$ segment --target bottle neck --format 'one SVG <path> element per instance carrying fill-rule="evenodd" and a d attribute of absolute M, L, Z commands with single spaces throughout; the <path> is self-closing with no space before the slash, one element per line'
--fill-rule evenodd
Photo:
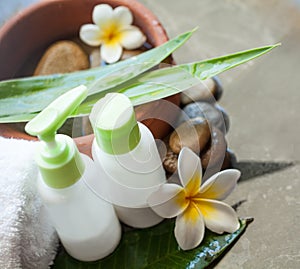
<path fill-rule="evenodd" d="M 102 129 L 96 126 L 95 134 L 96 140 L 99 147 L 105 152 L 109 154 L 116 155 L 124 154 L 129 152 L 133 150 L 140 142 L 141 136 L 140 130 L 134 114 L 132 114 L 132 118 L 127 123 L 120 127 L 115 129 L 109 130 Z"/>
<path fill-rule="evenodd" d="M 84 163 L 76 146 L 74 142 L 70 137 L 63 135 L 56 135 L 55 139 L 55 143 L 51 143 L 53 147 L 49 147 L 49 144 L 41 143 L 41 148 L 39 153 L 37 157 L 37 162 L 43 179 L 46 184 L 50 187 L 59 189 L 68 187 L 76 183 L 82 176 L 84 172 L 85 168 Z"/>

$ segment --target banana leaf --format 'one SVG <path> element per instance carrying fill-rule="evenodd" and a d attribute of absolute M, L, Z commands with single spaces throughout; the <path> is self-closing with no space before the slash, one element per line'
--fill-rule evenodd
<path fill-rule="evenodd" d="M 128 268 L 133 269 L 156 269 L 160 268 L 169 269 L 177 269 L 189 268 L 200 269 L 210 267 L 216 263 L 232 246 L 244 232 L 247 226 L 253 219 L 240 219 L 240 227 L 235 233 L 218 235 L 208 230 L 205 231 L 205 236 L 199 247 L 188 251 L 182 251 L 178 246 L 173 234 L 174 226 L 174 220 L 166 220 L 160 224 L 151 228 L 146 229 L 142 229 L 125 232 L 117 249 L 109 256 L 101 260 L 93 262 L 83 262 L 76 260 L 70 256 L 62 249 L 57 256 L 51 269 L 59 269 L 68 268 L 77 269 L 81 268 L 98 269 L 124 269 Z"/>

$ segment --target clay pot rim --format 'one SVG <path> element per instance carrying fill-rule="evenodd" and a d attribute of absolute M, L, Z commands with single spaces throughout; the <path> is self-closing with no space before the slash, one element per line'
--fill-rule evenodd
<path fill-rule="evenodd" d="M 136 0 L 94 0 L 95 4 L 100 3 L 108 3 L 113 7 L 117 6 L 122 5 L 129 7 L 132 12 L 140 17 L 142 17 L 145 22 L 153 27 L 149 30 L 154 34 L 155 38 L 155 42 L 157 42 L 156 46 L 160 45 L 168 40 L 168 38 L 165 30 L 156 16 L 147 8 L 142 4 Z M 60 4 L 75 1 L 73 0 L 43 0 L 32 4 L 20 11 L 16 13 L 9 19 L 0 27 L 0 40 L 15 27 L 16 24 L 21 21 L 25 18 L 36 12 L 38 12 L 42 9 L 46 8 L 47 6 Z"/>
<path fill-rule="evenodd" d="M 131 10 L 135 17 L 134 24 L 137 24 L 146 35 L 149 42 L 154 46 L 159 46 L 168 40 L 168 38 L 165 30 L 162 26 L 157 17 L 147 8 L 142 4 L 134 0 L 94 0 L 92 3 L 94 5 L 101 3 L 107 3 L 114 7 L 121 5 L 127 6 Z M 34 14 L 42 9 L 47 9 L 48 6 L 61 4 L 63 3 L 67 4 L 71 2 L 76 2 L 73 0 L 43 0 L 43 1 L 35 3 L 19 12 L 5 23 L 0 29 L 0 42 L 7 37 L 11 31 L 25 19 Z M 16 138 L 30 140 L 36 140 L 36 138 L 28 135 L 21 131 L 15 129 L 12 124 L 0 124 L 0 135 L 6 137 Z M 93 138 L 93 135 L 78 137 L 74 139 L 81 151 L 90 154 L 90 145 Z M 178 94 L 164 99 L 178 105 L 180 102 L 180 95 Z M 155 120 L 148 119 L 146 125 L 150 128 L 148 125 L 153 125 L 152 129 L 155 128 Z M 90 0 L 86 2 L 91 4 Z"/>

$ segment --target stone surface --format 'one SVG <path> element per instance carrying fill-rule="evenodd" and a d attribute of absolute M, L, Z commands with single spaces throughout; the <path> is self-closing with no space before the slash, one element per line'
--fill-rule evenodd
<path fill-rule="evenodd" d="M 230 152 L 226 151 L 225 153 L 225 157 L 223 161 L 223 163 L 221 169 L 222 170 L 228 169 L 232 168 L 232 159 L 233 157 Z"/>
<path fill-rule="evenodd" d="M 298 269 L 300 261 L 300 228 L 299 196 L 300 154 L 300 128 L 299 124 L 300 104 L 299 84 L 300 86 L 300 56 L 299 52 L 300 32 L 300 0 L 280 0 L 222 1 L 200 0 L 180 1 L 168 0 L 160 1 L 138 0 L 153 11 L 165 27 L 171 38 L 187 30 L 199 26 L 191 39 L 183 47 L 175 52 L 174 56 L 177 63 L 190 62 L 262 45 L 275 43 L 281 41 L 283 45 L 271 53 L 242 66 L 220 75 L 225 91 L 220 104 L 228 111 L 232 123 L 227 138 L 229 146 L 235 151 L 243 175 L 236 189 L 226 201 L 231 205 L 243 200 L 247 200 L 238 207 L 238 216 L 253 216 L 255 220 L 238 241 L 215 268 L 220 269 Z M 11 7 L 14 11 L 21 7 L 23 3 L 37 0 L 12 0 L 8 1 L 0 1 L 0 12 Z M 3 22 L 5 17 L 0 16 Z"/>
<path fill-rule="evenodd" d="M 67 41 L 59 41 L 51 45 L 46 51 L 39 62 L 34 72 L 34 75 L 46 75 L 60 73 L 67 73 L 87 69 L 89 68 L 89 61 L 87 56 L 85 52 L 75 43 L 71 41 Z"/>
<path fill-rule="evenodd" d="M 89 55 L 90 65 L 92 67 L 97 67 L 101 66 L 106 65 L 108 64 L 101 60 L 100 49 L 99 47 L 94 47 L 96 48 L 88 49 L 90 51 Z M 121 55 L 121 60 L 124 60 L 135 56 L 140 54 L 144 52 L 145 51 L 141 49 L 137 49 L 135 50 L 123 50 L 122 57 Z"/>
<path fill-rule="evenodd" d="M 216 109 L 222 113 L 223 120 L 225 125 L 226 130 L 226 134 L 229 130 L 230 126 L 230 118 L 225 109 L 218 103 L 214 104 L 214 106 Z M 222 124 L 220 124 L 222 130 L 222 127 L 224 127 L 223 122 Z"/>
<path fill-rule="evenodd" d="M 98 47 L 94 48 L 92 48 L 89 54 L 90 67 L 92 68 L 101 66 L 102 64 L 100 52 L 100 48 Z"/>
<path fill-rule="evenodd" d="M 202 167 L 206 170 L 204 175 L 204 179 L 209 177 L 215 173 L 221 170 L 226 154 L 227 144 L 223 133 L 218 129 L 214 127 L 211 130 L 211 137 L 210 141 L 204 150 L 204 151 L 200 152 Z"/>
<path fill-rule="evenodd" d="M 215 81 L 211 78 L 207 79 L 199 82 L 199 84 L 192 87 L 184 91 L 181 95 L 181 104 L 184 105 L 198 101 L 201 101 L 216 102 L 217 88 Z"/>
<path fill-rule="evenodd" d="M 206 179 L 215 173 L 222 169 L 226 169 L 231 167 L 231 161 L 233 153 L 231 151 L 227 151 L 227 144 L 224 135 L 221 131 L 214 127 L 213 127 L 210 135 L 206 143 L 203 147 L 203 149 L 200 153 L 202 168 L 206 170 L 204 174 L 204 179 Z M 168 173 L 174 173 L 177 171 L 178 153 L 174 153 L 167 141 L 166 140 L 167 147 L 167 151 L 163 159 L 163 165 L 165 169 Z M 189 138 L 190 140 L 192 136 L 190 134 Z M 169 140 L 169 144 L 173 143 Z M 171 133 L 170 140 L 172 136 Z"/>
<path fill-rule="evenodd" d="M 299 51 L 300 33 L 300 0 L 294 0 L 213 1 L 207 0 L 175 1 L 170 0 L 158 1 L 139 0 L 154 12 L 166 27 L 168 34 L 172 37 L 189 29 L 200 26 L 193 36 L 183 47 L 173 54 L 177 63 L 189 62 L 217 56 L 232 52 L 273 43 L 282 42 L 282 46 L 262 57 L 220 75 L 225 90 L 220 102 L 230 116 L 231 126 L 226 138 L 229 146 L 236 154 L 238 163 L 243 174 L 236 189 L 225 201 L 232 205 L 242 200 L 247 200 L 238 207 L 238 216 L 253 216 L 254 220 L 239 240 L 215 268 L 220 269 L 298 269 L 300 262 L 300 199 L 299 195 L 300 155 L 300 127 L 299 123 L 300 107 L 300 95 L 299 91 L 300 79 L 300 55 Z"/>
<path fill-rule="evenodd" d="M 219 77 L 218 76 L 214 76 L 212 79 L 214 80 L 216 86 L 216 90 L 215 91 L 214 96 L 217 102 L 221 98 L 223 94 L 224 89 L 223 91 L 223 86 Z"/>
<path fill-rule="evenodd" d="M 135 49 L 137 50 L 123 50 L 122 57 L 121 55 L 121 60 L 125 60 L 132 57 L 136 56 L 144 52 L 146 50 L 139 49 Z"/>
<path fill-rule="evenodd" d="M 204 180 L 221 169 L 222 170 L 232 168 L 232 164 L 236 165 L 236 161 L 234 153 L 229 149 L 227 149 L 227 144 L 224 135 L 221 131 L 214 127 L 212 130 L 212 134 L 200 155 L 201 160 L 202 168 L 207 170 L 204 176 Z M 177 171 L 178 159 L 178 154 L 173 152 L 169 145 L 169 138 L 167 138 L 161 144 L 165 145 L 162 149 L 158 145 L 159 152 L 163 154 L 161 154 L 163 162 L 163 166 L 166 171 L 171 174 L 175 173 Z"/>
<path fill-rule="evenodd" d="M 166 154 L 166 155 L 163 160 L 163 166 L 166 171 L 171 174 L 176 172 L 177 171 L 178 155 L 179 154 L 175 154 L 169 147 Z"/>
<path fill-rule="evenodd" d="M 213 126 L 225 133 L 228 131 L 229 127 L 229 118 L 227 114 L 223 108 L 216 104 L 217 105 L 210 104 L 206 102 L 194 102 L 196 103 L 187 104 L 189 105 L 185 106 L 183 110 L 189 118 L 202 117 L 206 119 L 212 127 Z"/>
<path fill-rule="evenodd" d="M 172 133 L 170 137 L 169 144 L 170 147 L 174 153 L 179 154 L 180 150 L 185 146 L 188 147 L 195 152 L 199 153 L 201 149 L 203 149 L 209 140 L 210 138 L 210 132 L 208 122 L 204 118 L 199 117 L 191 119 L 183 123 L 176 128 Z"/>

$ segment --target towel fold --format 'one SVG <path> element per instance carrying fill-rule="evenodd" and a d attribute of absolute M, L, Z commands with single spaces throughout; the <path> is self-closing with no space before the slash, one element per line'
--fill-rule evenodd
<path fill-rule="evenodd" d="M 38 173 L 38 169 L 34 160 L 35 148 L 38 143 L 22 140 L 8 139 L 0 137 L 0 269 L 40 269 L 49 268 L 53 261 L 55 256 L 58 243 L 58 239 L 54 229 L 51 225 L 37 192 L 36 183 Z"/>

